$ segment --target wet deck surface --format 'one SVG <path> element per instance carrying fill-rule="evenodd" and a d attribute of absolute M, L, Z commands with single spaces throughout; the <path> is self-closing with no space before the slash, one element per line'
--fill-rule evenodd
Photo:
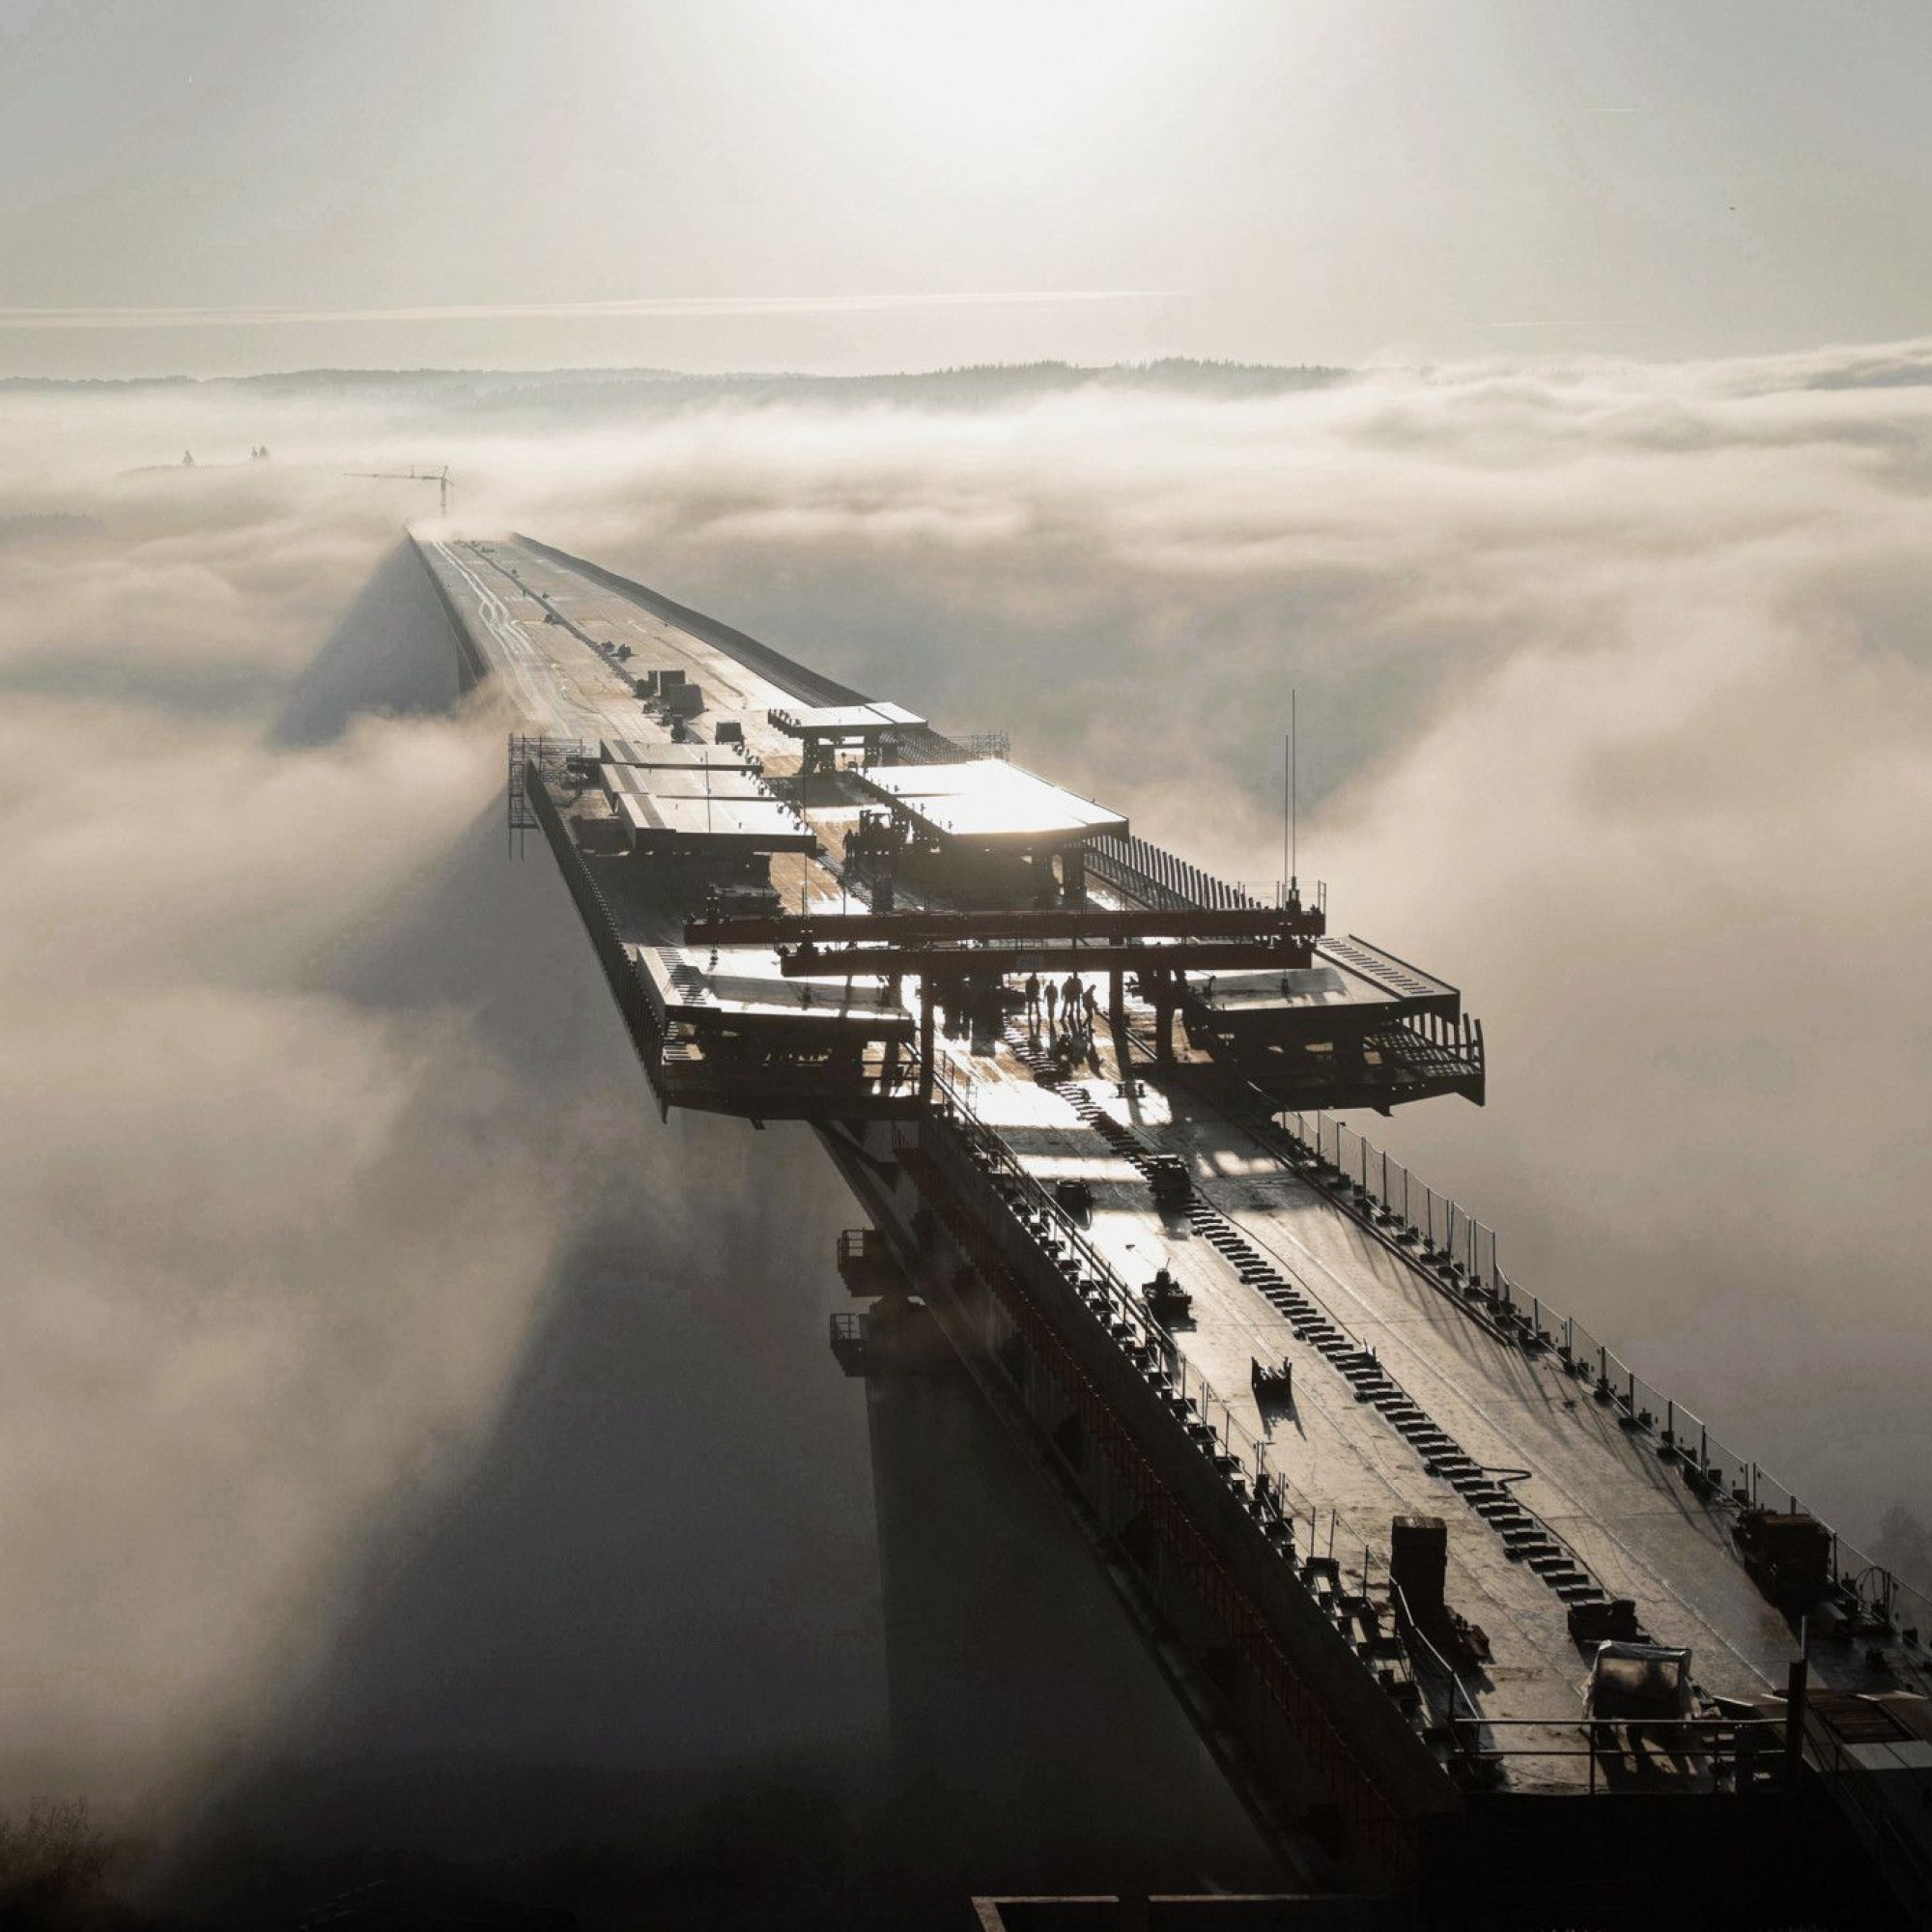
<path fill-rule="evenodd" d="M 1549 1356 L 1533 1358 L 1492 1336 L 1397 1250 L 1231 1122 L 1142 1079 L 1139 1098 L 1122 1097 L 1109 1048 L 1076 1085 L 1151 1150 L 1184 1159 L 1201 1201 L 1377 1359 L 1425 1415 L 1488 1471 L 1522 1472 L 1505 1487 L 1574 1549 L 1607 1595 L 1634 1598 L 1640 1622 L 1658 1641 L 1691 1649 L 1695 1679 L 1708 1693 L 1753 1701 L 1780 1688 L 1794 1637 L 1733 1555 L 1723 1520 Z M 1080 1178 L 1094 1192 L 1091 1238 L 1130 1287 L 1142 1287 L 1164 1265 L 1193 1299 L 1192 1319 L 1175 1330 L 1179 1349 L 1256 1438 L 1300 1512 L 1299 1547 L 1333 1552 L 1352 1581 L 1372 1549 L 1370 1582 L 1381 1581 L 1393 1516 L 1439 1515 L 1449 1525 L 1449 1605 L 1489 1634 L 1492 1664 L 1466 1679 L 1485 1717 L 1552 1720 L 1545 1744 L 1575 1748 L 1587 1664 L 1567 1632 L 1568 1606 L 1393 1425 L 1182 1213 L 1159 1210 L 1142 1175 L 1005 1044 L 995 1055 L 953 1051 L 978 1114 L 1043 1182 Z M 1259 1406 L 1249 1387 L 1253 1362 L 1293 1364 L 1293 1401 Z M 1512 1760 L 1517 1781 L 1564 1783 L 1588 1776 L 1582 1760 Z M 1494 1741 L 1518 1752 L 1534 1740 L 1512 1729 Z"/>

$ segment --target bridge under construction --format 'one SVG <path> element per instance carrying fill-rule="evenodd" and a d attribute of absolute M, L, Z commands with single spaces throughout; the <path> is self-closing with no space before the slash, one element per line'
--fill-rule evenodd
<path fill-rule="evenodd" d="M 1001 740 L 951 738 L 908 707 L 853 690 L 709 616 L 527 537 L 414 540 L 450 620 L 467 684 L 485 686 L 507 724 L 506 837 L 549 844 L 660 1105 L 809 1123 L 863 1211 L 837 1257 L 854 1300 L 829 1337 L 838 1365 L 879 1386 L 943 1350 L 1027 1447 L 1291 1889 L 1378 1901 L 1406 1924 L 1469 1915 L 1526 1923 L 1718 1920 L 1774 1904 L 1794 1919 L 1855 1900 L 1864 1922 L 1932 1923 L 1932 1605 L 1861 1555 L 1715 1428 L 1504 1270 L 1494 1236 L 1338 1117 L 1486 1093 L 1485 1036 L 1456 988 L 1375 940 L 1333 928 L 1324 888 L 1233 886 L 1137 836 L 1125 815 L 1011 762 Z"/>

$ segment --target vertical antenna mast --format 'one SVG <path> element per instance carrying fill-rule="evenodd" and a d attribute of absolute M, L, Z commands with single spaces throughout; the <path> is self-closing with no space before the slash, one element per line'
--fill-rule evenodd
<path fill-rule="evenodd" d="M 1298 901 L 1298 688 L 1291 688 L 1291 728 L 1288 736 L 1284 789 L 1284 812 L 1285 872 L 1287 880 L 1287 900 L 1292 904 Z"/>

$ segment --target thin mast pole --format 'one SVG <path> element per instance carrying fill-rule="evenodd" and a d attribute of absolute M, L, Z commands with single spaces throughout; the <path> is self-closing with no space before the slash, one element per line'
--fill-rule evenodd
<path fill-rule="evenodd" d="M 1288 737 L 1285 781 L 1285 852 L 1288 896 L 1292 899 L 1298 897 L 1298 688 L 1291 688 L 1291 728 Z"/>

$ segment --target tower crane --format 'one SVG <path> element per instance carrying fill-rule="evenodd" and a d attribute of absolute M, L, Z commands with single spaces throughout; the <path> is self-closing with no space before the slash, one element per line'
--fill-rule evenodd
<path fill-rule="evenodd" d="M 446 464 L 437 470 L 412 465 L 410 469 L 400 472 L 344 472 L 344 475 L 381 480 L 405 480 L 437 483 L 440 491 L 440 515 L 447 517 L 451 491 L 449 468 Z"/>

